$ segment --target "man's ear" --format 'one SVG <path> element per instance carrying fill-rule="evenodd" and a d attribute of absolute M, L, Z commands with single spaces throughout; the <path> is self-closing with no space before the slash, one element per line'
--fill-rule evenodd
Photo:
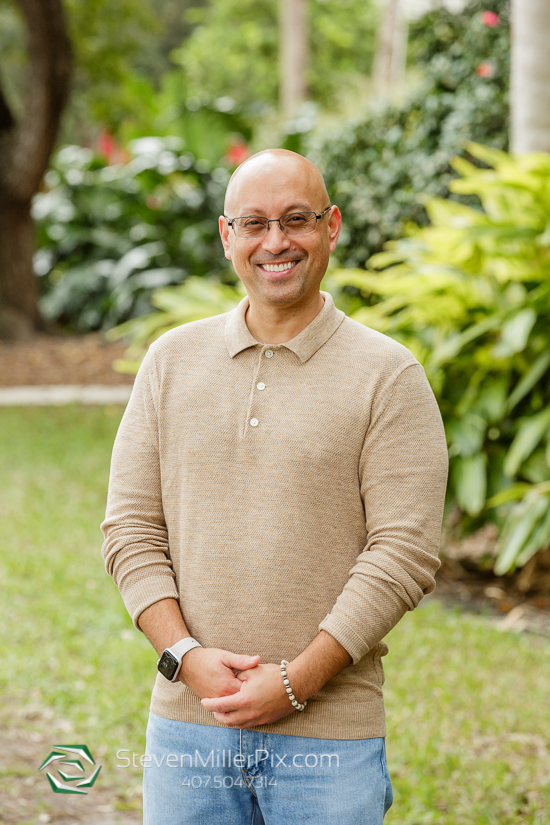
<path fill-rule="evenodd" d="M 224 216 L 219 216 L 219 230 L 222 243 L 224 250 L 225 257 L 229 260 L 231 260 L 231 254 L 229 236 L 229 228 L 226 220 Z"/>
<path fill-rule="evenodd" d="M 334 251 L 340 232 L 342 224 L 342 216 L 338 207 L 334 205 L 331 210 L 328 226 L 329 226 L 330 252 Z"/>

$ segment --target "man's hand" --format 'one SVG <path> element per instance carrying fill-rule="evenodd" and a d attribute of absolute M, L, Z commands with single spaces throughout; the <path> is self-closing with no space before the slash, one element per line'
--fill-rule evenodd
<path fill-rule="evenodd" d="M 184 655 L 178 679 L 182 682 L 201 698 L 206 697 L 225 697 L 240 691 L 243 683 L 235 674 L 235 670 L 245 672 L 257 666 L 260 660 L 260 656 L 238 655 L 224 649 L 196 647 Z"/>
<path fill-rule="evenodd" d="M 241 686 L 240 691 L 220 698 L 202 698 L 201 702 L 207 711 L 212 711 L 215 719 L 229 727 L 249 728 L 274 722 L 290 714 L 295 710 L 288 697 L 279 665 L 273 664 L 261 664 L 238 674 L 237 679 Z"/>

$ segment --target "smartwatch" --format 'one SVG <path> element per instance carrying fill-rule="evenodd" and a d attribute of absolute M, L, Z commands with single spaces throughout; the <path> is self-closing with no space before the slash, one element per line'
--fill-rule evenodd
<path fill-rule="evenodd" d="M 195 647 L 203 647 L 198 641 L 189 636 L 181 640 L 171 647 L 164 650 L 161 656 L 157 662 L 157 669 L 165 678 L 171 682 L 175 682 L 178 676 L 181 667 L 183 656 Z"/>

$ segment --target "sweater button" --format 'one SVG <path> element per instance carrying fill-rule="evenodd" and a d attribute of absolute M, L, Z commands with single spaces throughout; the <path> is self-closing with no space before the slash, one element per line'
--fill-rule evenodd
<path fill-rule="evenodd" d="M 257 427 L 259 423 L 259 420 L 256 418 L 252 418 L 250 421 L 250 425 L 253 427 Z"/>
<path fill-rule="evenodd" d="M 272 358 L 274 354 L 275 353 L 271 350 L 269 349 L 265 351 L 265 357 L 270 358 Z"/>
<path fill-rule="evenodd" d="M 266 385 L 262 382 L 259 382 L 257 385 L 257 389 L 260 390 L 264 390 Z"/>

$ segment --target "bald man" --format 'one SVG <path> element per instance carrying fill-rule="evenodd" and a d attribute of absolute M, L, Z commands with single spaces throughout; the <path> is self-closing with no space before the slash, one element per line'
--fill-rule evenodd
<path fill-rule="evenodd" d="M 144 632 L 158 652 L 158 673 L 152 697 L 144 758 L 144 821 L 146 825 L 196 823 L 286 825 L 290 823 L 380 825 L 393 800 L 386 760 L 382 657 L 389 651 L 383 637 L 434 586 L 447 468 L 446 442 L 437 405 L 420 364 L 404 346 L 346 317 L 320 287 L 341 228 L 341 213 L 330 201 L 320 170 L 300 155 L 279 149 L 263 151 L 242 163 L 230 180 L 219 228 L 224 251 L 248 294 L 233 311 L 171 330 L 152 345 L 140 369 L 114 445 L 102 554 L 137 628 Z"/>

